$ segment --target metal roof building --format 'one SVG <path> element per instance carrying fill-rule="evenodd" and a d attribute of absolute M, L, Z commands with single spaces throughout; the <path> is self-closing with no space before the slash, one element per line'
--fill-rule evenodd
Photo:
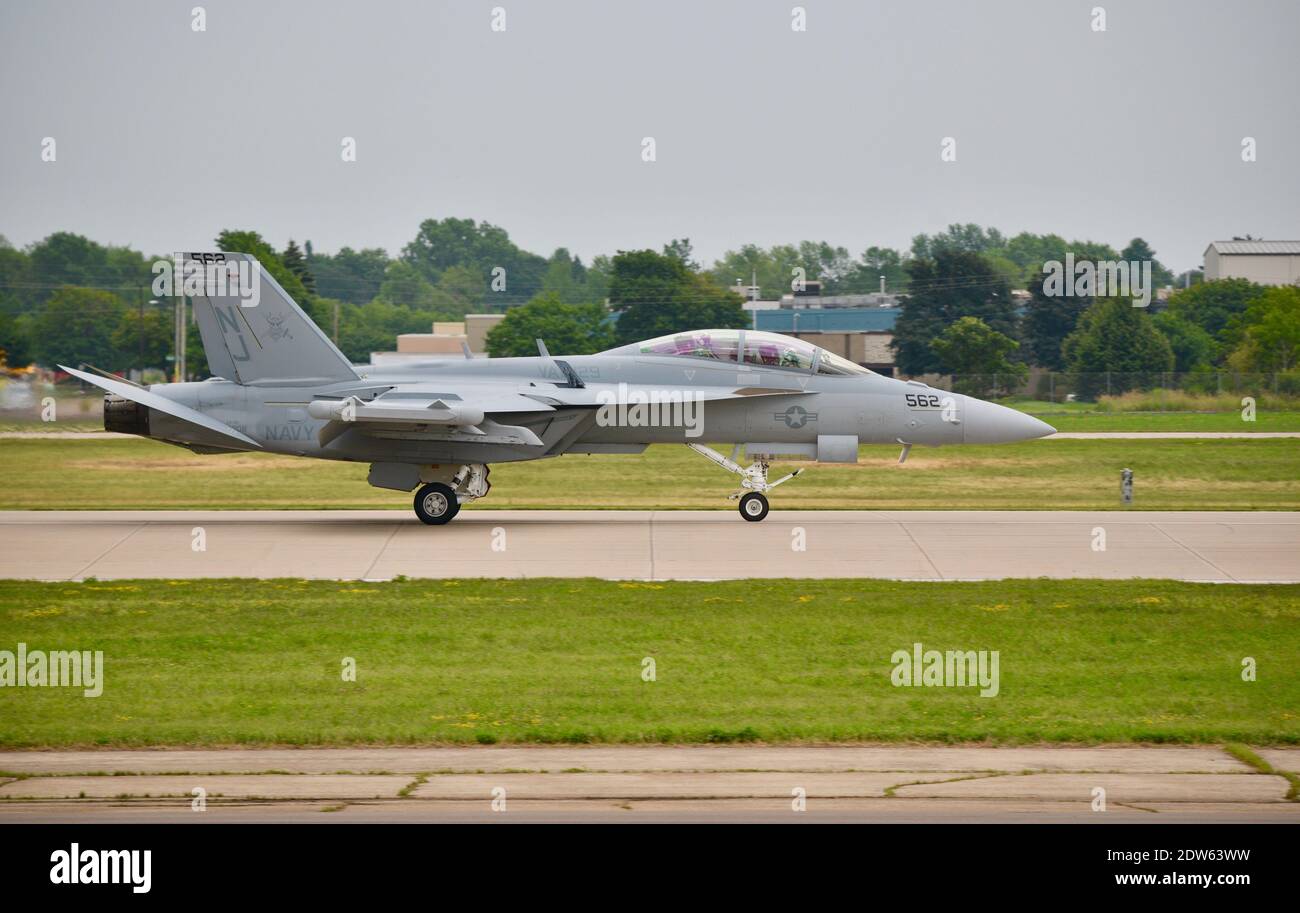
<path fill-rule="evenodd" d="M 834 307 L 830 308 L 784 308 L 754 312 L 756 329 L 796 336 L 883 374 L 890 375 L 894 373 L 895 354 L 890 346 L 894 325 L 901 311 L 900 307 Z"/>
<path fill-rule="evenodd" d="M 1233 278 L 1243 278 L 1256 283 L 1271 285 L 1288 285 L 1300 282 L 1300 241 L 1231 240 L 1211 242 L 1204 254 L 1204 275 L 1206 280 Z"/>
<path fill-rule="evenodd" d="M 902 308 L 895 307 L 870 307 L 868 308 L 778 309 L 757 312 L 757 329 L 787 334 L 822 333 L 891 333 Z"/>

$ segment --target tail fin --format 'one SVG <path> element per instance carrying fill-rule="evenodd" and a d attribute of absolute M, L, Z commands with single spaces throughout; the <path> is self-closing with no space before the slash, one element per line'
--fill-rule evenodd
<path fill-rule="evenodd" d="M 182 276 L 201 276 L 204 281 L 194 282 L 186 290 L 191 297 L 211 374 L 246 385 L 308 385 L 354 380 L 358 378 L 349 361 L 252 255 L 238 253 L 182 253 Z"/>

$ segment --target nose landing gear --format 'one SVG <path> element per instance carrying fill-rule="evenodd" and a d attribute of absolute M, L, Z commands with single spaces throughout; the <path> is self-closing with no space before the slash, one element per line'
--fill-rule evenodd
<path fill-rule="evenodd" d="M 741 476 L 741 490 L 734 492 L 728 496 L 729 500 L 739 500 L 739 512 L 746 521 L 757 522 L 763 520 L 769 512 L 769 504 L 766 494 L 779 485 L 800 475 L 804 469 L 798 469 L 775 481 L 768 482 L 769 462 L 762 457 L 746 468 L 735 462 L 740 453 L 741 445 L 736 444 L 729 458 L 704 445 L 689 443 L 690 448 L 725 469 Z"/>

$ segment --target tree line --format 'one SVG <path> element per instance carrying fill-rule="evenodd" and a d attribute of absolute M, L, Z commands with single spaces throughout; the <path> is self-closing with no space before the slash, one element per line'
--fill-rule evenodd
<path fill-rule="evenodd" d="M 435 320 L 458 320 L 468 313 L 506 309 L 507 317 L 490 332 L 487 345 L 492 356 L 532 354 L 538 337 L 554 352 L 582 354 L 653 336 L 699 328 L 747 326 L 749 319 L 731 285 L 756 281 L 761 298 L 779 298 L 800 277 L 821 282 L 823 294 L 853 294 L 887 289 L 904 295 L 893 342 L 900 373 L 1023 376 L 1030 365 L 1084 376 L 1108 371 L 1126 375 L 1132 385 L 1154 384 L 1163 372 L 1204 373 L 1220 370 L 1295 373 L 1300 345 L 1300 289 L 1258 286 L 1240 279 L 1203 283 L 1198 275 L 1173 276 L 1140 237 L 1118 251 L 1106 244 L 1024 232 L 1011 237 L 971 223 L 915 238 L 907 251 L 872 246 L 857 256 L 825 242 L 740 247 L 707 267 L 696 261 L 689 239 L 672 239 L 659 250 L 621 251 L 585 262 L 562 247 L 546 258 L 522 249 L 499 227 L 469 219 L 427 219 L 396 257 L 379 248 L 343 248 L 334 254 L 317 253 L 310 241 L 277 249 L 254 230 L 226 230 L 213 239 L 215 249 L 253 254 L 309 314 L 355 362 L 392 347 L 397 334 L 427 332 Z M 173 343 L 173 301 L 151 297 L 153 258 L 125 247 L 105 246 L 71 232 L 58 232 L 20 251 L 0 238 L 0 345 L 10 366 L 90 363 L 109 370 L 166 368 Z M 1151 261 L 1154 285 L 1186 284 L 1164 301 L 1139 309 L 1128 298 L 1048 295 L 1043 286 L 1043 265 L 1071 253 L 1079 260 Z M 198 333 L 190 333 L 186 358 L 194 377 L 206 372 Z"/>

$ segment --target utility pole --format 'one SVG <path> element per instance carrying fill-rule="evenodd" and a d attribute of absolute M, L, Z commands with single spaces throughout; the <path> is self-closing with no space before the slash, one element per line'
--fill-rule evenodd
<path fill-rule="evenodd" d="M 181 301 L 181 331 L 180 362 L 181 379 L 183 383 L 187 377 L 186 353 L 187 345 L 188 309 L 185 297 L 182 294 Z"/>
<path fill-rule="evenodd" d="M 175 311 L 174 348 L 174 382 L 182 382 L 185 376 L 186 318 L 186 305 L 184 295 L 177 295 Z"/>
<path fill-rule="evenodd" d="M 337 347 L 338 341 L 340 309 L 340 302 L 336 300 L 333 307 L 333 341 Z"/>
<path fill-rule="evenodd" d="M 146 294 L 144 285 L 138 288 L 139 294 L 138 350 L 137 368 L 140 373 L 140 381 L 143 382 L 144 359 L 145 306 Z"/>

